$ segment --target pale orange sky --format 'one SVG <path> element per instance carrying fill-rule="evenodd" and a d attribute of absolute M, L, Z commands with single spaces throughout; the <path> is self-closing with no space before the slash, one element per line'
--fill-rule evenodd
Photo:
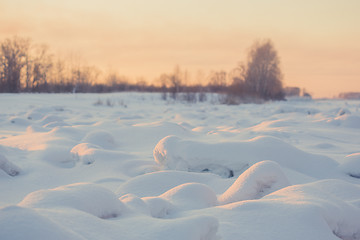
<path fill-rule="evenodd" d="M 142 77 L 151 82 L 162 73 L 170 73 L 176 65 L 188 70 L 193 79 L 199 70 L 206 72 L 222 70 L 229 71 L 235 67 L 237 63 L 246 59 L 247 50 L 255 40 L 269 38 L 273 41 L 281 60 L 281 68 L 284 73 L 284 85 L 305 88 L 316 97 L 331 97 L 345 91 L 360 91 L 360 0 L 305 0 L 299 1 L 277 0 L 272 1 L 258 0 L 249 1 L 239 0 L 134 0 L 130 1 L 112 0 L 64 0 L 60 1 L 42 0 L 0 0 L 0 40 L 16 35 L 29 37 L 36 43 L 47 43 L 54 52 L 74 52 L 82 56 L 89 64 L 98 66 L 104 69 L 115 69 L 120 74 L 133 78 Z"/>

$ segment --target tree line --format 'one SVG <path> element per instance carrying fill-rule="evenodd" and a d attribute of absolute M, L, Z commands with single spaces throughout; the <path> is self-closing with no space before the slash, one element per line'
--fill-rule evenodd
<path fill-rule="evenodd" d="M 230 72 L 216 71 L 197 77 L 203 79 L 201 84 L 187 84 L 189 76 L 188 72 L 177 66 L 172 73 L 161 74 L 157 80 L 157 84 L 149 85 L 144 79 L 140 79 L 134 83 L 130 83 L 127 77 L 121 76 L 115 72 L 104 74 L 96 67 L 87 65 L 76 59 L 64 60 L 51 53 L 49 47 L 45 45 L 33 44 L 30 39 L 15 36 L 0 42 L 0 92 L 14 93 L 25 92 L 49 92 L 53 93 L 68 92 L 94 92 L 137 91 L 161 92 L 164 99 L 171 98 L 176 100 L 181 96 L 190 99 L 197 93 L 213 92 L 226 94 L 225 102 L 230 104 L 258 100 L 283 100 L 285 96 L 285 90 L 282 83 L 283 77 L 280 67 L 279 57 L 271 40 L 256 41 L 250 49 L 246 62 L 241 63 Z M 103 79 L 101 84 L 99 78 Z"/>

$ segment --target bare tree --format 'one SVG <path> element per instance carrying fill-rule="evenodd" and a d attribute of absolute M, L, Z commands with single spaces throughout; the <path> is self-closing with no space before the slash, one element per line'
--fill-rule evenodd
<path fill-rule="evenodd" d="M 125 91 L 127 90 L 129 85 L 127 77 L 121 76 L 116 72 L 111 72 L 109 73 L 108 73 L 105 79 L 106 83 L 108 84 L 112 91 Z"/>
<path fill-rule="evenodd" d="M 0 92 L 4 92 L 5 90 L 6 83 L 5 78 L 5 57 L 1 54 L 1 50 L 0 53 Z"/>
<path fill-rule="evenodd" d="M 53 69 L 53 77 L 52 82 L 54 86 L 53 87 L 53 91 L 57 92 L 61 92 L 66 91 L 66 86 L 69 85 L 68 79 L 67 79 L 65 70 L 66 68 L 65 61 L 61 60 L 63 59 L 58 58 L 54 64 Z"/>
<path fill-rule="evenodd" d="M 280 68 L 280 63 L 279 58 L 277 52 L 274 47 L 272 42 L 269 40 L 261 42 L 256 42 L 251 48 L 248 57 L 248 61 L 246 66 L 242 67 L 244 70 L 244 79 L 247 90 L 248 91 L 255 96 L 261 98 L 265 100 L 280 100 L 284 99 L 284 96 L 282 84 L 282 74 Z"/>
<path fill-rule="evenodd" d="M 216 72 L 212 72 L 210 76 L 210 78 L 209 87 L 212 92 L 219 92 L 224 91 L 227 85 L 227 73 L 224 71 L 218 71 Z"/>
<path fill-rule="evenodd" d="M 35 48 L 35 56 L 33 60 L 32 59 L 33 79 L 32 84 L 33 90 L 42 91 L 49 91 L 48 86 L 48 80 L 49 82 L 48 76 L 53 65 L 52 57 L 54 57 L 49 53 L 48 52 L 48 46 L 44 45 L 40 45 Z"/>
<path fill-rule="evenodd" d="M 85 66 L 81 67 L 76 67 L 72 69 L 72 80 L 75 85 L 75 87 L 72 92 L 90 92 L 91 88 L 91 86 L 95 83 L 98 78 L 100 74 L 100 72 L 96 67 L 92 66 Z"/>
<path fill-rule="evenodd" d="M 28 52 L 30 45 L 30 41 L 29 39 L 17 37 L 16 36 L 11 39 L 7 39 L 1 43 L 0 49 L 1 65 L 1 72 L 2 84 L 4 88 L 3 90 L 7 92 L 19 92 L 21 89 L 21 72 L 23 68 L 26 64 L 26 60 Z"/>
<path fill-rule="evenodd" d="M 145 91 L 148 86 L 148 85 L 145 79 L 141 77 L 137 79 L 135 84 L 137 92 L 138 91 L 143 91 L 141 92 Z"/>
<path fill-rule="evenodd" d="M 182 73 L 179 66 L 176 66 L 174 70 L 174 73 L 168 76 L 169 80 L 170 89 L 171 97 L 175 100 L 176 100 L 181 89 L 180 89 L 182 85 Z"/>
<path fill-rule="evenodd" d="M 161 87 L 161 97 L 163 100 L 167 100 L 168 94 L 168 78 L 169 78 L 167 74 L 162 74 L 159 79 L 159 82 L 161 86 L 160 89 Z"/>

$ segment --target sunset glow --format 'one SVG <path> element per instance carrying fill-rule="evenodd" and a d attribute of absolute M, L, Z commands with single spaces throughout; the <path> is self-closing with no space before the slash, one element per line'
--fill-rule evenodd
<path fill-rule="evenodd" d="M 171 72 L 176 64 L 187 70 L 192 81 L 197 81 L 197 73 L 223 70 L 230 71 L 240 62 L 246 60 L 247 50 L 256 39 L 272 39 L 281 59 L 281 68 L 284 74 L 284 85 L 305 88 L 315 97 L 333 97 L 341 92 L 360 91 L 360 13 L 360 0 L 349 0 L 287 1 L 283 0 L 267 1 L 263 0 L 247 1 L 184 0 L 180 1 L 152 0 L 154 1 L 138 0 L 131 1 L 97 0 L 58 1 L 44 0 L 0 0 L 0 40 L 17 35 L 31 38 L 35 43 L 47 43 L 56 54 L 76 53 L 88 63 L 97 66 L 105 70 L 114 69 L 122 75 L 135 79 L 142 77 L 152 83 L 163 73 Z"/>

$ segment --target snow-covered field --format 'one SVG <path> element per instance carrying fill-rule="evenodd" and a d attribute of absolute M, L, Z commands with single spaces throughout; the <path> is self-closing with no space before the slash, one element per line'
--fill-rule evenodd
<path fill-rule="evenodd" d="M 109 239 L 206 240 L 225 239 L 277 240 L 302 239 L 311 240 L 360 239 L 360 101 L 320 100 L 292 100 L 259 105 L 251 104 L 232 106 L 216 104 L 215 96 L 209 96 L 207 102 L 194 104 L 165 102 L 161 100 L 159 94 L 119 93 L 115 94 L 0 94 L 0 239 L 46 239 L 73 240 L 84 239 L 105 240 Z"/>

